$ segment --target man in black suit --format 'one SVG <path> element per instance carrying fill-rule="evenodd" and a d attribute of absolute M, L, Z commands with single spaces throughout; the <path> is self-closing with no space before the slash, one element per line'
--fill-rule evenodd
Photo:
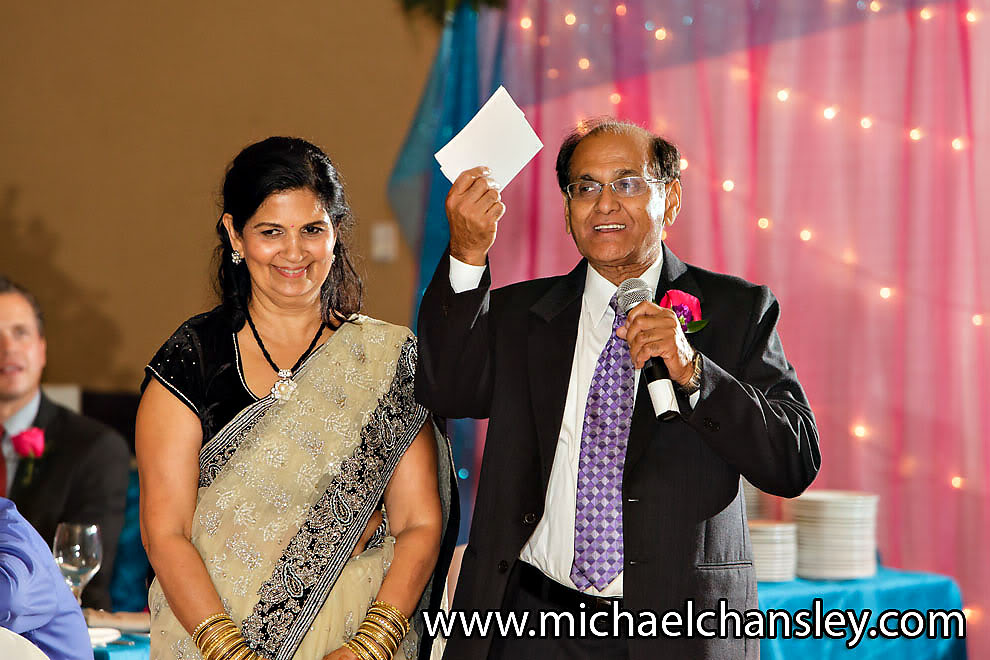
<path fill-rule="evenodd" d="M 124 439 L 112 429 L 54 403 L 41 393 L 40 382 L 46 359 L 43 317 L 39 305 L 28 291 L 0 274 L 0 430 L 4 459 L 0 468 L 0 494 L 14 501 L 21 513 L 51 546 L 59 522 L 97 523 L 101 529 L 103 552 L 102 567 L 83 592 L 83 606 L 111 609 L 109 587 L 119 535 L 123 524 L 129 471 L 129 452 Z M 44 449 L 40 457 L 22 455 L 25 436 L 39 436 L 37 430 L 43 431 Z"/>
<path fill-rule="evenodd" d="M 446 202 L 451 242 L 422 301 L 419 318 L 420 356 L 415 385 L 421 402 L 442 416 L 490 418 L 471 531 L 453 603 L 453 610 L 564 611 L 578 619 L 617 607 L 636 616 L 663 612 L 717 609 L 720 598 L 736 611 L 757 608 L 755 575 L 740 486 L 740 473 L 765 492 L 793 498 L 811 484 L 821 464 L 817 433 L 810 406 L 776 335 L 779 306 L 768 288 L 684 264 L 660 241 L 664 226 L 672 224 L 680 209 L 679 154 L 675 146 L 635 125 L 601 119 L 584 125 L 563 142 L 556 162 L 567 228 L 583 258 L 571 273 L 491 290 L 487 256 L 505 207 L 483 167 L 466 171 L 454 182 Z M 448 642 L 446 658 L 635 658 L 757 658 L 759 640 L 697 636 L 666 636 L 657 625 L 653 637 L 630 636 L 625 618 L 616 637 L 609 622 L 597 626 L 609 636 L 521 636 L 496 639 L 455 635 Z M 675 289 L 698 299 L 706 328 L 687 336 L 676 313 L 645 300 L 625 315 L 613 305 L 617 284 L 633 276 L 645 280 L 657 299 Z M 640 371 L 647 359 L 662 360 L 677 388 L 678 416 L 672 421 L 658 421 Z M 532 615 L 527 627 L 538 629 L 539 615 Z"/>

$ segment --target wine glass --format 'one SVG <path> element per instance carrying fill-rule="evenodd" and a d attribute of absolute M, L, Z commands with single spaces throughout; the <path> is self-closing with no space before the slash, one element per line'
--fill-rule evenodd
<path fill-rule="evenodd" d="M 84 523 L 58 523 L 52 549 L 55 560 L 78 603 L 81 605 L 81 595 L 84 588 L 100 568 L 102 561 L 102 543 L 99 525 Z"/>

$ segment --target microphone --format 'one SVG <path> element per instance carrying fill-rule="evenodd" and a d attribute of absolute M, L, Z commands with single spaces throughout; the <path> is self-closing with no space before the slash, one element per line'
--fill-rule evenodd
<path fill-rule="evenodd" d="M 680 413 L 673 384 L 665 364 L 661 358 L 651 358 L 646 361 L 641 371 L 645 379 L 652 404 L 657 417 L 660 421 L 670 421 L 677 418 Z M 629 278 L 620 283 L 617 293 L 617 306 L 626 314 L 641 302 L 652 300 L 652 292 L 647 282 L 639 278 Z"/>

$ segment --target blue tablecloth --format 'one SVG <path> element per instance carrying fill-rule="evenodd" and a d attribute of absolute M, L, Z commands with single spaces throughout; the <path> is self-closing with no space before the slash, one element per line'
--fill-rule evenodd
<path fill-rule="evenodd" d="M 106 647 L 94 649 L 94 660 L 148 660 L 150 653 L 150 643 L 147 635 L 123 635 L 121 640 L 131 641 L 135 642 L 133 646 L 118 645 L 112 644 Z"/>
<path fill-rule="evenodd" d="M 962 609 L 960 589 L 950 577 L 880 568 L 876 576 L 870 579 L 837 581 L 812 581 L 800 579 L 782 583 L 759 583 L 758 588 L 759 605 L 764 612 L 770 609 L 794 611 L 812 608 L 814 598 L 822 598 L 824 611 L 832 609 L 873 610 L 869 627 L 876 625 L 879 613 L 886 609 L 909 610 Z M 924 638 L 872 639 L 865 637 L 853 650 L 846 647 L 846 639 L 765 639 L 761 641 L 761 656 L 762 660 L 851 659 L 911 659 L 966 660 L 965 640 L 959 639 L 930 639 Z"/>

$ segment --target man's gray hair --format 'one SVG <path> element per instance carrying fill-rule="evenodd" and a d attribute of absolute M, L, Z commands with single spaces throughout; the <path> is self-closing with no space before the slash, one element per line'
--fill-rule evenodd
<path fill-rule="evenodd" d="M 604 133 L 616 135 L 637 135 L 643 137 L 649 146 L 650 163 L 649 169 L 652 176 L 666 183 L 680 178 L 680 152 L 673 143 L 637 124 L 607 116 L 582 120 L 564 139 L 560 147 L 556 162 L 556 174 L 559 187 L 563 192 L 571 181 L 570 165 L 573 154 L 580 142 L 587 137 Z"/>

